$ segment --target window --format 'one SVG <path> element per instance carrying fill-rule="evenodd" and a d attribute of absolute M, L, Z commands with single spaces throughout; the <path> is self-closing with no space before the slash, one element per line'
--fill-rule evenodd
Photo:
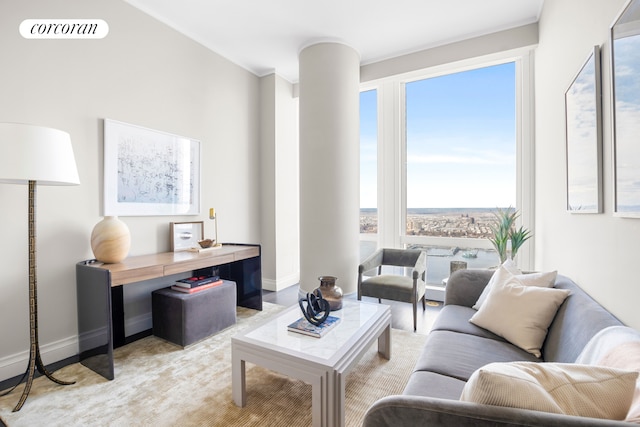
<path fill-rule="evenodd" d="M 360 93 L 360 206 L 361 212 L 360 233 L 371 234 L 377 233 L 378 226 L 377 219 L 377 106 L 377 90 L 369 90 Z"/>
<path fill-rule="evenodd" d="M 487 267 L 499 264 L 497 254 L 491 249 L 482 249 L 474 240 L 485 239 L 491 236 L 489 225 L 493 222 L 496 209 L 516 206 L 516 102 L 515 64 L 510 62 L 405 83 L 406 153 L 406 179 L 405 236 L 417 236 L 408 246 L 426 248 L 429 256 L 429 282 L 439 283 L 449 275 L 449 261 L 465 261 L 473 267 Z M 440 243 L 421 241 L 420 236 L 440 238 Z"/>
<path fill-rule="evenodd" d="M 426 208 L 458 217 L 478 208 L 490 208 L 514 206 L 516 201 L 515 75 L 513 63 L 493 66 L 406 83 L 406 198 L 407 216 Z M 473 221 L 460 221 L 466 223 L 460 229 L 435 227 L 423 228 L 407 221 L 407 234 L 428 235 L 466 237 L 471 238 L 486 237 L 486 232 L 474 226 Z"/>
<path fill-rule="evenodd" d="M 532 77 L 531 52 L 518 57 L 493 58 L 489 64 L 478 58 L 451 66 L 443 66 L 367 83 L 366 92 L 361 92 L 361 142 L 364 155 L 366 127 L 377 130 L 377 180 L 365 173 L 364 158 L 361 154 L 361 187 L 377 183 L 377 234 L 361 234 L 361 255 L 373 239 L 381 247 L 418 247 L 426 249 L 429 262 L 427 280 L 431 285 L 440 285 L 449 274 L 450 260 L 463 260 L 471 269 L 498 265 L 498 257 L 487 238 L 490 232 L 487 226 L 497 208 L 515 207 L 521 213 L 519 224 L 533 231 L 533 220 Z M 518 253 L 518 265 L 525 269 L 533 268 L 533 242 L 529 241 Z M 367 206 L 361 202 L 361 225 L 366 222 Z M 369 114 L 371 118 L 367 123 L 363 118 Z M 372 120 L 377 109 L 377 123 Z M 360 202 L 367 200 L 362 192 Z"/>
<path fill-rule="evenodd" d="M 377 249 L 378 216 L 377 193 L 378 189 L 377 182 L 378 177 L 377 166 L 378 157 L 377 152 L 378 139 L 377 130 L 378 123 L 377 114 L 377 89 L 360 92 L 360 233 L 365 236 L 365 242 L 361 246 L 361 258 L 363 259 Z"/>

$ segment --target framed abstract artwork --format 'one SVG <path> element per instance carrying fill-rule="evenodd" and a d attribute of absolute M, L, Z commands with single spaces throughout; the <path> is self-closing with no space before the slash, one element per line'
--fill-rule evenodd
<path fill-rule="evenodd" d="M 626 6 L 611 28 L 611 56 L 613 111 L 614 163 L 615 187 L 614 208 L 616 216 L 640 218 L 640 53 L 640 0 L 632 0 L 627 2 Z"/>
<path fill-rule="evenodd" d="M 567 188 L 567 211 L 574 213 L 603 213 L 602 182 L 602 129 L 600 48 L 596 45 L 571 83 L 565 94 L 566 136 Z"/>
<path fill-rule="evenodd" d="M 200 141 L 113 120 L 104 119 L 104 216 L 111 216 L 197 215 L 200 211 Z"/>

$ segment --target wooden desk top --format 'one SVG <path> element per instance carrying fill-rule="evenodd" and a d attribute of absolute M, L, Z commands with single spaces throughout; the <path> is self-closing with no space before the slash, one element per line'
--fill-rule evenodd
<path fill-rule="evenodd" d="M 170 252 L 128 257 L 120 263 L 106 264 L 98 262 L 87 264 L 87 266 L 108 270 L 111 274 L 111 287 L 170 275 L 228 263 L 259 256 L 260 252 L 259 246 L 243 245 L 224 245 L 219 248 L 204 252 L 192 252 L 188 251 Z"/>

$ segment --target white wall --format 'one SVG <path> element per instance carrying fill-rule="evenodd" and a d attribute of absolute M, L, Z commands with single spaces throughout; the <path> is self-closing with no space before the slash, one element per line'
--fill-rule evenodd
<path fill-rule="evenodd" d="M 300 200 L 299 191 L 298 105 L 298 98 L 294 97 L 293 85 L 277 75 L 275 80 L 276 128 L 275 170 L 276 174 L 276 208 L 277 250 L 275 291 L 298 283 L 300 278 L 300 242 L 299 209 Z M 268 285 L 268 280 L 263 281 Z"/>
<path fill-rule="evenodd" d="M 299 279 L 299 197 L 298 174 L 299 168 L 297 126 L 297 105 L 298 101 L 293 92 L 293 85 L 278 75 L 273 74 L 260 78 L 260 119 L 261 209 L 261 228 L 263 288 L 272 291 L 278 291 L 298 283 Z"/>
<path fill-rule="evenodd" d="M 268 288 L 275 288 L 277 270 L 275 261 L 277 257 L 275 251 L 269 250 L 277 247 L 276 232 L 276 202 L 275 155 L 277 140 L 275 119 L 276 117 L 275 92 L 276 74 L 260 77 L 260 182 L 261 212 L 260 220 L 262 249 L 264 251 L 262 255 L 263 266 L 262 270 L 263 276 L 273 283 Z"/>
<path fill-rule="evenodd" d="M 103 0 L 31 0 L 27 2 L 1 1 L 0 6 L 0 121 L 29 123 L 62 129 L 70 133 L 82 184 L 75 187 L 39 187 L 37 198 L 39 330 L 44 362 L 49 363 L 77 354 L 77 336 L 75 266 L 78 261 L 92 257 L 89 241 L 91 230 L 102 216 L 102 118 L 109 118 L 202 140 L 202 214 L 197 216 L 123 217 L 132 233 L 131 256 L 169 250 L 169 221 L 205 220 L 205 235 L 214 231 L 208 219 L 208 207 L 217 209 L 220 241 L 259 243 L 259 79 L 252 74 L 190 40 L 121 1 Z M 26 369 L 29 344 L 27 254 L 27 186 L 0 184 L 0 303 L 0 380 L 20 374 Z M 104 40 L 25 40 L 18 33 L 20 21 L 30 18 L 92 18 L 105 20 L 111 29 Z M 148 311 L 150 298 L 147 290 L 146 297 L 129 304 L 128 318 Z"/>
<path fill-rule="evenodd" d="M 640 237 L 640 220 L 613 217 L 613 187 L 610 72 L 609 56 L 610 52 L 609 28 L 625 4 L 625 0 L 554 0 L 545 2 L 539 25 L 539 46 L 536 51 L 535 65 L 536 137 L 536 266 L 541 270 L 555 269 L 573 279 L 598 301 L 610 310 L 623 322 L 635 328 L 640 328 L 640 318 L 637 314 L 637 303 L 640 299 L 640 286 L 635 266 L 638 261 L 638 241 Z M 605 214 L 568 214 L 566 208 L 564 93 L 594 45 L 602 45 L 603 82 L 604 182 Z"/>

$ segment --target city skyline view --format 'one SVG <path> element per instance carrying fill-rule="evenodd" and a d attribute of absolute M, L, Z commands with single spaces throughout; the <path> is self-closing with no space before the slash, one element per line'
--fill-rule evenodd
<path fill-rule="evenodd" d="M 490 225 L 496 221 L 495 213 L 500 209 L 504 210 L 508 208 L 408 208 L 406 219 L 406 235 L 413 236 L 419 236 L 463 238 L 488 238 L 493 235 Z M 363 207 L 360 211 L 360 233 L 378 233 L 377 209 Z"/>

